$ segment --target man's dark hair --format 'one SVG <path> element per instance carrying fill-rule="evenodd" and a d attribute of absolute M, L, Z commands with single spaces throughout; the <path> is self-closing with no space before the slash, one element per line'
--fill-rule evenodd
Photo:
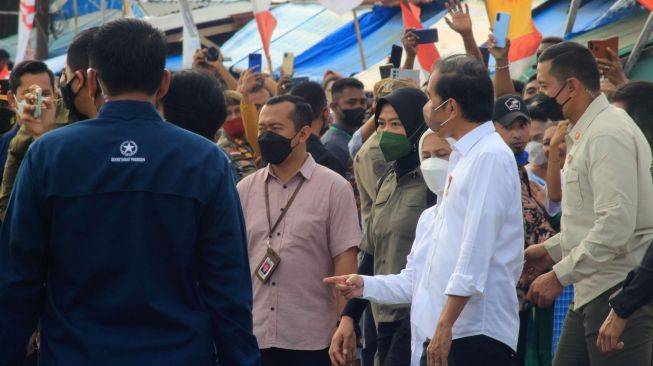
<path fill-rule="evenodd" d="M 549 36 L 543 38 L 540 43 L 553 44 L 558 44 L 564 42 L 564 39 L 560 37 L 556 36 Z"/>
<path fill-rule="evenodd" d="M 543 108 L 542 108 L 536 103 L 532 103 L 527 106 L 527 107 L 531 120 L 548 122 L 549 120 Z"/>
<path fill-rule="evenodd" d="M 621 86 L 615 90 L 612 96 L 612 102 L 618 102 L 623 103 L 626 111 L 640 128 L 643 132 L 649 143 L 653 148 L 653 83 L 645 81 L 634 81 Z"/>
<path fill-rule="evenodd" d="M 337 94 L 341 94 L 344 90 L 348 88 L 352 88 L 362 90 L 364 90 L 364 84 L 360 81 L 354 78 L 345 78 L 337 80 L 333 85 L 331 91 L 332 95 L 332 98 L 335 102 Z"/>
<path fill-rule="evenodd" d="M 515 89 L 516 93 L 517 94 L 521 96 L 522 94 L 523 96 L 523 91 L 525 87 L 526 83 L 523 82 L 519 80 L 515 80 L 513 79 L 512 81 L 514 89 Z"/>
<path fill-rule="evenodd" d="M 577 43 L 568 41 L 557 44 L 550 47 L 545 50 L 538 59 L 538 63 L 551 61 L 551 66 L 550 73 L 561 83 L 572 77 L 576 78 L 583 84 L 585 88 L 592 92 L 596 92 L 600 91 L 600 76 L 596 60 L 589 49 Z"/>
<path fill-rule="evenodd" d="M 132 92 L 142 92 L 152 96 L 160 86 L 163 77 L 166 57 L 166 42 L 163 33 L 145 21 L 134 19 L 120 19 L 108 23 L 100 27 L 97 31 L 89 49 L 90 66 L 97 71 L 98 76 L 109 95 L 117 95 Z"/>
<path fill-rule="evenodd" d="M 0 60 L 9 60 L 10 58 L 10 54 L 4 49 L 0 49 Z"/>
<path fill-rule="evenodd" d="M 449 99 L 454 99 L 461 107 L 464 118 L 471 122 L 482 123 L 492 119 L 494 106 L 494 90 L 492 81 L 484 64 L 473 58 L 463 55 L 454 55 L 443 59 L 435 66 L 439 73 L 439 78 L 435 86 L 435 93 L 440 96 L 443 102 Z"/>
<path fill-rule="evenodd" d="M 49 77 L 52 88 L 54 89 L 54 74 L 48 67 L 45 63 L 35 60 L 27 60 L 21 62 L 15 66 L 10 76 L 9 81 L 11 91 L 15 94 L 17 93 L 17 89 L 21 86 L 21 79 L 24 75 L 29 74 L 36 74 L 47 73 Z"/>
<path fill-rule="evenodd" d="M 292 120 L 296 131 L 298 131 L 303 127 L 311 125 L 313 113 L 311 106 L 307 101 L 300 97 L 293 95 L 284 95 L 271 98 L 266 102 L 265 106 L 272 106 L 287 102 L 294 105 L 294 109 L 289 116 Z"/>
<path fill-rule="evenodd" d="M 251 89 L 251 92 L 252 94 L 257 93 L 262 90 L 263 90 L 267 91 L 271 98 L 274 95 L 263 85 L 260 84 L 255 86 Z"/>
<path fill-rule="evenodd" d="M 168 93 L 163 97 L 162 101 L 165 119 L 185 129 L 205 137 L 213 141 L 217 131 L 223 124 L 227 114 L 224 96 L 219 83 L 216 79 L 198 71 L 186 70 L 173 73 Z"/>
<path fill-rule="evenodd" d="M 67 64 L 73 72 L 80 70 L 86 73 L 86 71 L 89 67 L 89 47 L 94 38 L 94 37 L 98 30 L 98 27 L 93 27 L 80 32 L 72 41 L 67 51 Z"/>
<path fill-rule="evenodd" d="M 320 117 L 327 104 L 326 94 L 325 93 L 320 85 L 314 82 L 305 82 L 297 85 L 291 90 L 291 95 L 297 96 L 302 98 L 309 103 L 313 112 L 312 119 L 313 121 Z"/>

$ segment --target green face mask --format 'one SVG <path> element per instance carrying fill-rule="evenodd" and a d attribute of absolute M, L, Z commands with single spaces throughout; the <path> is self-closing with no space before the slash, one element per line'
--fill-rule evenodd
<path fill-rule="evenodd" d="M 404 135 L 384 131 L 377 134 L 377 137 L 379 141 L 380 148 L 387 163 L 388 162 L 395 161 L 411 153 L 412 147 L 410 140 Z"/>

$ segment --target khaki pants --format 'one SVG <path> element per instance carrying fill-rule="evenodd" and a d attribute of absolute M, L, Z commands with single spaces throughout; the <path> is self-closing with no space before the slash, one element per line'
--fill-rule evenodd
<path fill-rule="evenodd" d="M 619 285 L 607 291 L 589 303 L 578 309 L 568 311 L 563 326 L 562 332 L 553 363 L 554 366 L 651 366 L 653 331 L 653 304 L 646 305 L 635 312 L 630 318 L 620 340 L 624 342 L 624 349 L 609 356 L 602 355 L 597 348 L 596 344 L 599 331 L 610 310 L 609 303 L 610 296 L 622 286 Z"/>

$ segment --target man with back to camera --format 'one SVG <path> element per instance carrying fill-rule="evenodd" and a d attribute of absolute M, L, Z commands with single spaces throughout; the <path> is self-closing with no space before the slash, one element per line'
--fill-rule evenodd
<path fill-rule="evenodd" d="M 39 359 L 43 364 L 92 365 L 215 365 L 217 356 L 221 365 L 259 365 L 259 355 L 252 329 L 252 301 L 244 224 L 228 160 L 214 143 L 162 120 L 153 104 L 167 92 L 171 74 L 165 70 L 166 43 L 163 34 L 144 21 L 123 18 L 101 26 L 90 46 L 89 93 L 94 96 L 99 88 L 107 102 L 96 119 L 80 122 L 44 135 L 31 146 L 23 162 L 0 235 L 0 345 L 0 364 L 21 365 L 29 336 L 40 320 L 41 336 Z M 53 102 L 45 97 L 46 117 Z"/>

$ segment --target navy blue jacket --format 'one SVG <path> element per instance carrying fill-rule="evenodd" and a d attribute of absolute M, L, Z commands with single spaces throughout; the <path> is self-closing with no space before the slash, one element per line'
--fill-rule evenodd
<path fill-rule="evenodd" d="M 252 330 L 252 292 L 244 221 L 229 161 L 211 141 L 163 121 L 150 103 L 132 101 L 106 103 L 97 119 L 79 122 L 44 135 L 32 145 L 21 165 L 0 237 L 0 365 L 21 365 L 29 337 L 40 321 L 41 334 L 40 365 L 215 365 L 216 353 L 221 365 L 259 365 L 259 351 Z"/>

